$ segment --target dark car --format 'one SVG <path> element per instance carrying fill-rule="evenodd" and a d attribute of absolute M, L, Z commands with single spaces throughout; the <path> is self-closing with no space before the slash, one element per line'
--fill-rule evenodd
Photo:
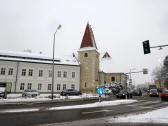
<path fill-rule="evenodd" d="M 76 95 L 81 95 L 81 92 L 74 89 L 65 89 L 67 90 L 64 90 L 59 94 L 63 96 Z"/>
<path fill-rule="evenodd" d="M 149 92 L 149 96 L 152 97 L 152 96 L 155 97 L 159 97 L 159 93 L 158 93 L 157 89 L 151 89 Z"/>
<path fill-rule="evenodd" d="M 133 90 L 132 94 L 134 95 L 132 96 L 142 96 L 142 91 L 140 89 L 137 89 Z"/>
<path fill-rule="evenodd" d="M 5 89 L 5 87 L 0 87 L 0 97 L 4 98 L 5 100 L 7 97 L 7 93 Z"/>
<path fill-rule="evenodd" d="M 39 95 L 39 92 L 35 90 L 30 89 L 26 89 L 26 91 L 25 89 L 23 93 L 22 91 L 22 97 L 35 97 Z"/>
<path fill-rule="evenodd" d="M 129 92 L 125 90 L 121 90 L 120 92 L 116 94 L 116 97 L 119 98 L 132 98 L 132 93 L 129 93 Z"/>
<path fill-rule="evenodd" d="M 168 100 L 168 89 L 164 89 L 160 95 L 162 101 Z"/>

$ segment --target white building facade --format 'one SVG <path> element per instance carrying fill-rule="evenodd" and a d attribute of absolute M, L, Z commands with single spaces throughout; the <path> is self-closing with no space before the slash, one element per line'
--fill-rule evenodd
<path fill-rule="evenodd" d="M 52 58 L 50 58 L 41 54 L 35 55 L 31 53 L 24 52 L 20 53 L 12 52 L 2 52 L 1 50 L 0 55 L 0 86 L 3 86 L 7 87 L 8 91 L 11 92 L 22 92 L 26 89 L 35 89 L 39 91 L 40 92 L 47 93 L 51 92 L 52 88 Z M 68 56 L 61 59 L 55 59 L 54 70 L 54 93 L 58 93 L 62 91 L 64 89 L 69 89 L 74 88 L 72 89 L 80 90 L 80 66 L 77 60 L 72 56 Z"/>

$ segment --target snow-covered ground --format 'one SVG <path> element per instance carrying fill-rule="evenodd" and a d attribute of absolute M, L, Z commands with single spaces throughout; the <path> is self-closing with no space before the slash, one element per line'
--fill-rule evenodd
<path fill-rule="evenodd" d="M 0 99 L 0 104 L 13 103 L 19 102 L 17 103 L 24 102 L 31 102 L 35 101 L 36 102 L 51 101 L 51 94 L 40 94 L 39 96 L 32 98 L 26 98 L 22 97 L 22 94 L 8 94 L 7 97 L 7 99 Z M 54 94 L 55 97 L 54 100 L 59 100 L 57 101 L 61 100 L 65 100 L 72 99 L 70 100 L 77 99 L 75 100 L 85 99 L 94 98 L 98 98 L 98 94 L 87 94 L 85 93 L 79 96 L 67 96 L 69 97 L 65 96 L 61 96 L 58 94 Z M 105 97 L 104 95 L 103 97 Z"/>
<path fill-rule="evenodd" d="M 129 99 L 131 100 L 124 99 L 126 100 L 121 100 L 107 101 L 97 102 L 89 104 L 80 105 L 68 106 L 54 107 L 48 109 L 51 110 L 59 110 L 72 109 L 87 108 L 102 107 L 107 106 L 111 106 L 123 104 L 129 104 L 135 102 L 137 102 L 137 100 L 133 100 Z"/>
<path fill-rule="evenodd" d="M 168 107 L 164 107 L 166 108 L 163 108 L 149 112 L 144 113 L 140 114 L 129 115 L 116 117 L 114 118 L 109 118 L 108 121 L 110 123 L 168 123 Z"/>

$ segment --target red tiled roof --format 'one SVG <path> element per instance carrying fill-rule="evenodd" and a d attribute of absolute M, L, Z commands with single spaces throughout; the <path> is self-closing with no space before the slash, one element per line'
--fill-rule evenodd
<path fill-rule="evenodd" d="M 93 34 L 92 30 L 89 24 L 87 24 L 84 35 L 83 36 L 82 42 L 80 48 L 89 47 L 95 47 L 97 49 Z"/>

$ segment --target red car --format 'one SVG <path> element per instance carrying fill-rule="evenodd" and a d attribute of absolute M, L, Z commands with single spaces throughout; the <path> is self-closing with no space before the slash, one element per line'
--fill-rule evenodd
<path fill-rule="evenodd" d="M 160 95 L 162 101 L 168 100 L 168 89 L 164 89 Z"/>

